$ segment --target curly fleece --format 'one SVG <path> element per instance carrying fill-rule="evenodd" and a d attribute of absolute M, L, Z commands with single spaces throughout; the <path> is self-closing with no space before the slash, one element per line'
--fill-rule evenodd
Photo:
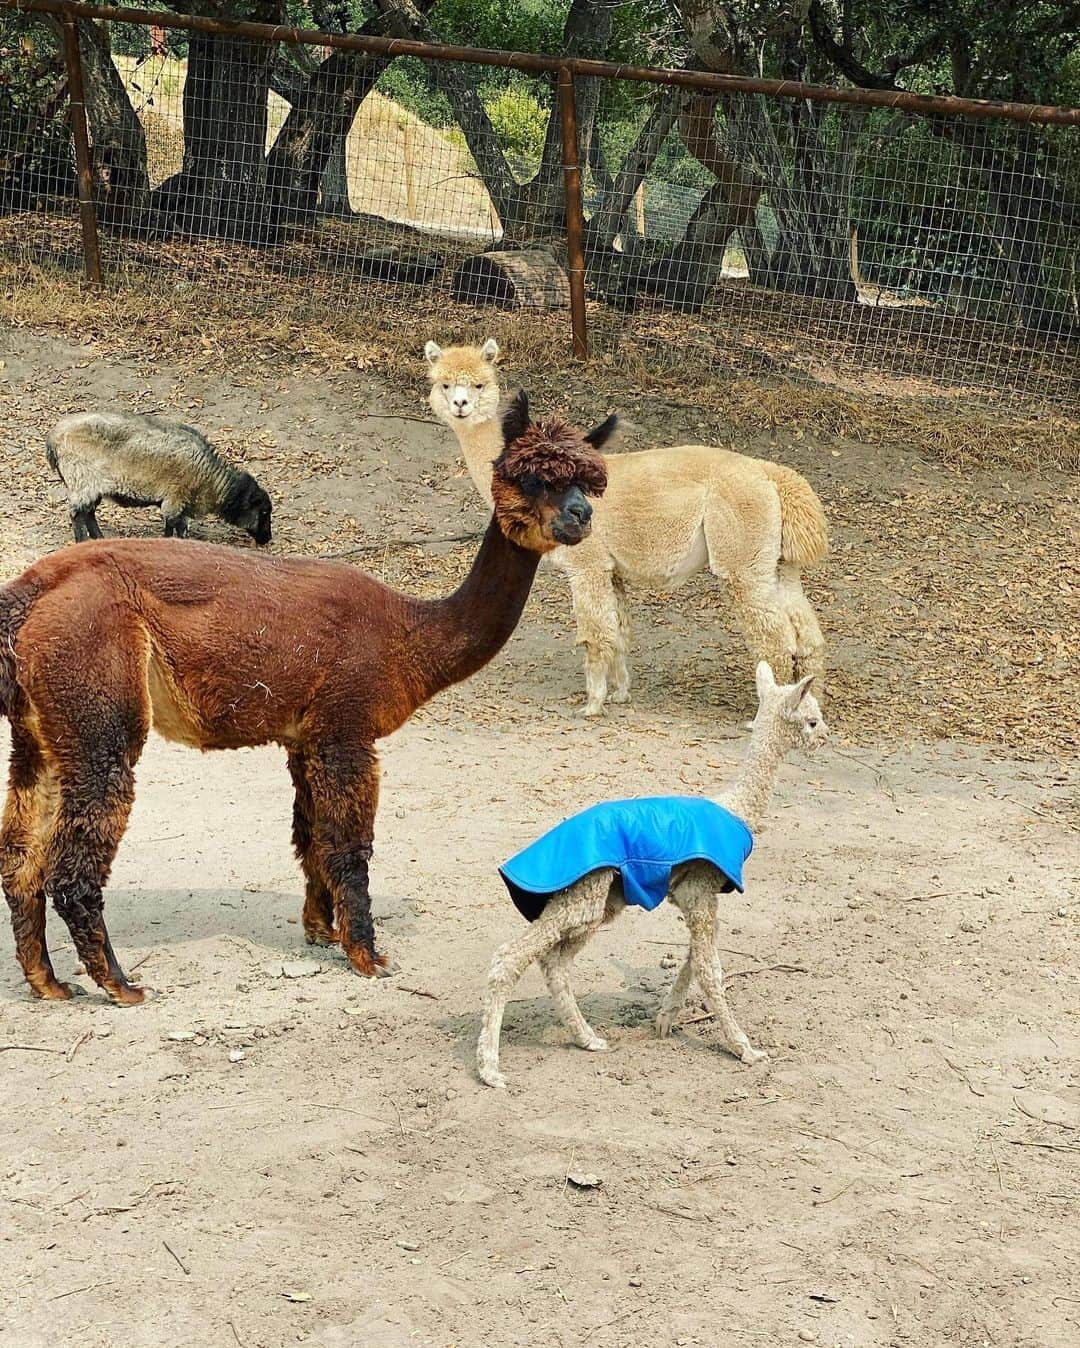
<path fill-rule="evenodd" d="M 589 495 L 599 497 L 607 486 L 607 474 L 604 461 L 592 448 L 579 430 L 560 418 L 549 418 L 530 425 L 506 447 L 494 465 L 494 476 L 516 485 L 530 476 L 538 477 L 549 489 L 557 492 L 566 490 L 574 483 Z"/>

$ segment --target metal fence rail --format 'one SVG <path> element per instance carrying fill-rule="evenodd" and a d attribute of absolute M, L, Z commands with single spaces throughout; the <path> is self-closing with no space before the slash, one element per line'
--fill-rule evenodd
<path fill-rule="evenodd" d="M 531 313 L 563 351 L 908 392 L 1075 405 L 1080 376 L 1080 111 L 619 66 L 602 62 L 435 46 L 399 38 L 334 34 L 48 0 L 0 0 L 0 258 L 84 271 L 93 284 L 139 284 L 167 298 L 194 290 L 238 311 L 362 318 L 374 334 L 419 331 L 445 339 L 474 329 L 491 308 Z M 404 57 L 421 73 L 405 91 L 398 73 Z"/>

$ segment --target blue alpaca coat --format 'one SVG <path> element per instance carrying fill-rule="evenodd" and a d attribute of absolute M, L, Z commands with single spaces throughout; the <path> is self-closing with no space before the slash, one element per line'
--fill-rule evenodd
<path fill-rule="evenodd" d="M 565 820 L 498 868 L 516 906 L 530 922 L 539 918 L 550 896 L 596 870 L 610 868 L 619 870 L 626 904 L 653 910 L 668 894 L 673 866 L 694 860 L 708 860 L 724 875 L 730 888 L 743 892 L 742 867 L 753 847 L 751 831 L 741 819 L 706 798 L 677 796 L 644 798 L 601 803 Z"/>

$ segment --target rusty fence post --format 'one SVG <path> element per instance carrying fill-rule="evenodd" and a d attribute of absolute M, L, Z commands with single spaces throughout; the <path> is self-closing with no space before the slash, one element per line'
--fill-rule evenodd
<path fill-rule="evenodd" d="M 573 74 L 568 66 L 560 66 L 558 78 L 558 97 L 561 117 L 563 174 L 567 241 L 568 274 L 570 287 L 573 354 L 576 359 L 587 359 L 589 354 L 586 311 L 582 187 L 576 115 L 576 105 Z"/>
<path fill-rule="evenodd" d="M 78 20 L 71 11 L 64 9 L 62 20 L 65 59 L 67 70 L 70 116 L 76 157 L 78 190 L 85 271 L 88 280 L 97 285 L 102 285 L 102 278 L 93 175 L 90 158 L 83 75 L 79 39 Z"/>

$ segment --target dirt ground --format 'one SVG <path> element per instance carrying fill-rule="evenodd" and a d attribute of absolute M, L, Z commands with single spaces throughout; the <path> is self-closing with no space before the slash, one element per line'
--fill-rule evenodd
<path fill-rule="evenodd" d="M 730 901 L 725 949 L 734 1013 L 769 1061 L 746 1069 L 720 1049 L 695 1004 L 683 1033 L 660 1043 L 650 1025 L 683 930 L 670 910 L 625 918 L 577 962 L 581 1006 L 612 1046 L 596 1056 L 569 1047 L 534 972 L 520 984 L 503 1032 L 504 1095 L 479 1086 L 472 1064 L 484 975 L 493 948 L 520 930 L 495 865 L 568 811 L 612 795 L 713 789 L 736 772 L 752 702 L 748 668 L 714 581 L 694 582 L 676 597 L 636 596 L 635 702 L 594 723 L 574 716 L 583 688 L 563 580 L 542 572 L 517 634 L 490 668 L 435 701 L 386 744 L 373 885 L 377 922 L 397 973 L 374 984 L 355 978 L 336 954 L 303 946 L 284 754 L 273 749 L 200 756 L 152 738 L 140 766 L 138 799 L 110 886 L 107 914 L 119 956 L 155 993 L 144 1007 L 121 1011 L 90 994 L 65 1005 L 30 1002 L 5 929 L 0 936 L 0 1343 L 16 1348 L 76 1344 L 343 1348 L 795 1344 L 920 1348 L 957 1344 L 1052 1348 L 1080 1341 L 1080 1040 L 1076 505 L 1077 484 L 1055 473 L 957 475 L 901 450 L 779 437 L 743 445 L 798 465 L 822 492 L 834 529 L 833 558 L 810 587 L 832 646 L 828 749 L 786 765 L 742 895 Z M 179 411 L 243 457 L 276 497 L 275 550 L 339 553 L 417 591 L 445 590 L 466 567 L 484 518 L 443 428 L 425 423 L 421 387 L 396 387 L 355 372 L 188 370 L 162 361 L 116 360 L 25 331 L 0 335 L 0 580 L 67 539 L 65 511 L 42 466 L 42 435 L 56 415 L 92 404 Z M 688 406 L 636 404 L 628 448 L 663 437 L 730 441 L 724 425 Z M 590 371 L 549 390 L 585 420 L 614 406 L 617 379 Z M 154 532 L 150 512 L 101 511 L 106 532 Z M 49 925 L 60 977 L 72 977 L 76 959 L 55 918 Z M 596 1175 L 599 1187 L 576 1188 L 567 1173 Z"/>

